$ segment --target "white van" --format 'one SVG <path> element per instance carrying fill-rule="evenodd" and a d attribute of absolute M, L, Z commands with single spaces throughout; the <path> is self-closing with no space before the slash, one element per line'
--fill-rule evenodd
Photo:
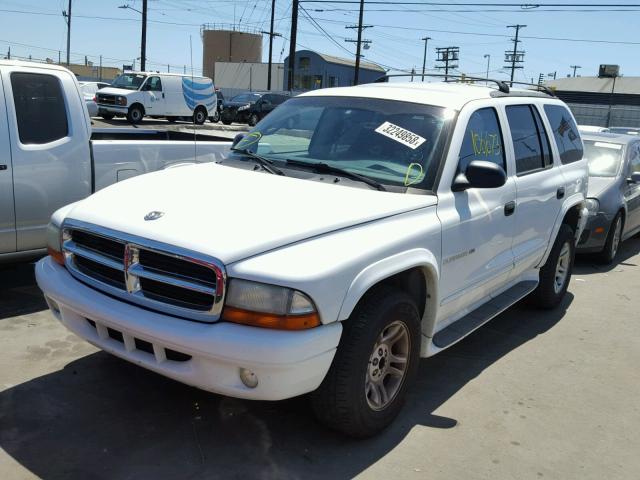
<path fill-rule="evenodd" d="M 174 121 L 180 117 L 193 117 L 194 123 L 203 124 L 208 116 L 208 112 L 214 112 L 217 101 L 213 83 L 210 78 L 168 73 L 138 72 L 126 72 L 117 77 L 112 83 L 111 87 L 101 89 L 96 96 L 100 116 L 108 120 L 117 115 L 126 116 L 129 122 L 133 124 L 140 123 L 144 116 L 165 117 L 170 121 Z"/>

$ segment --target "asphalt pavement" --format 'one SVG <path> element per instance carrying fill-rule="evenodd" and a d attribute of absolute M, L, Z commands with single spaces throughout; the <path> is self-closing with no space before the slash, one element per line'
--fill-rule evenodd
<path fill-rule="evenodd" d="M 640 238 L 625 242 L 615 265 L 605 267 L 583 257 L 578 260 L 568 294 L 560 307 L 552 311 L 537 311 L 518 304 L 442 354 L 421 361 L 418 379 L 399 418 L 389 429 L 373 439 L 355 441 L 327 430 L 313 419 L 305 397 L 275 403 L 244 401 L 215 395 L 179 384 L 99 351 L 67 331 L 50 314 L 34 281 L 32 263 L 0 269 L 0 478 L 91 479 L 188 479 L 205 478 L 273 479 L 339 479 L 357 477 L 377 479 L 636 479 L 640 477 L 640 266 Z"/>

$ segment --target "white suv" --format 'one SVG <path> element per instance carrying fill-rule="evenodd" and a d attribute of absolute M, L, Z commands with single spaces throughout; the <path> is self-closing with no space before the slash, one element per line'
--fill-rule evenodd
<path fill-rule="evenodd" d="M 384 83 L 309 92 L 285 102 L 236 143 L 224 161 L 154 173 L 120 182 L 54 214 L 49 231 L 49 256 L 37 264 L 37 279 L 55 316 L 73 332 L 106 351 L 171 378 L 213 392 L 240 398 L 278 400 L 311 392 L 311 403 L 318 417 L 332 427 L 355 436 L 371 435 L 388 425 L 398 413 L 422 357 L 433 355 L 457 342 L 525 296 L 540 307 L 552 308 L 562 300 L 570 280 L 575 245 L 586 220 L 587 165 L 582 158 L 582 143 L 573 117 L 563 102 L 542 92 L 510 89 L 498 81 L 498 88 L 446 83 Z"/>

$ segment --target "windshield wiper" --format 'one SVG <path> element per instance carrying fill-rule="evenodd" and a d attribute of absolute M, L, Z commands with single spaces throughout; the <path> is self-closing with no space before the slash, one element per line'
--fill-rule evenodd
<path fill-rule="evenodd" d="M 362 182 L 380 191 L 386 191 L 386 188 L 378 182 L 368 177 L 337 167 L 321 162 L 308 162 L 296 160 L 287 160 L 286 164 L 310 169 L 318 173 L 322 173 L 333 174 L 345 177 Z"/>
<path fill-rule="evenodd" d="M 286 176 L 284 172 L 275 166 L 273 161 L 257 154 L 247 149 L 241 149 L 231 148 L 231 151 L 246 155 L 252 159 L 258 164 L 266 171 L 272 174 Z"/>

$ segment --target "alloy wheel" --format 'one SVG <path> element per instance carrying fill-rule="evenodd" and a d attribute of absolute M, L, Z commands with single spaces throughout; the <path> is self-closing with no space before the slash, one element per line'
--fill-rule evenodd
<path fill-rule="evenodd" d="M 565 242 L 562 246 L 557 262 L 554 280 L 554 290 L 556 294 L 560 292 L 563 288 L 567 280 L 569 274 L 569 270 L 571 258 L 571 247 L 569 242 Z"/>

